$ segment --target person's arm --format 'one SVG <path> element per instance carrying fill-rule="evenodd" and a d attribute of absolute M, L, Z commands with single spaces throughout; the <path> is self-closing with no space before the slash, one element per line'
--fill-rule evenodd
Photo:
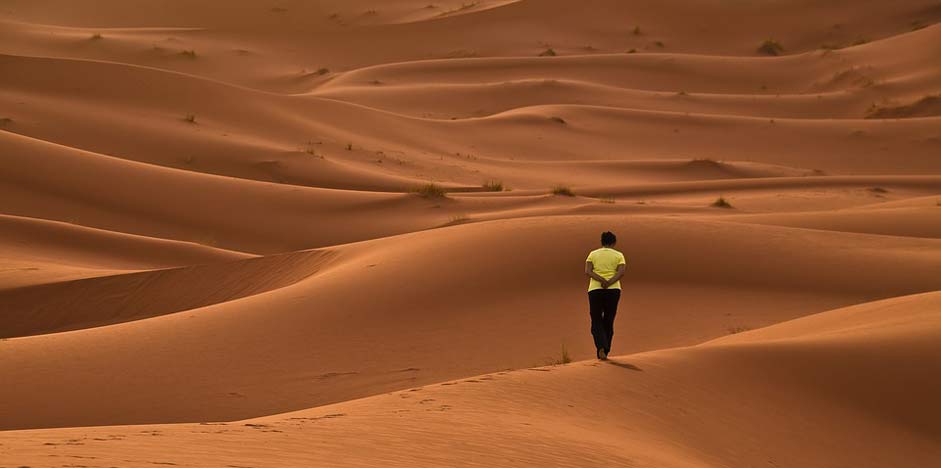
<path fill-rule="evenodd" d="M 601 286 L 605 288 L 609 285 L 604 284 L 607 280 L 601 276 L 594 272 L 593 262 L 587 261 L 585 265 L 585 274 L 589 277 L 598 281 L 603 285 Z"/>
<path fill-rule="evenodd" d="M 623 276 L 625 272 L 626 264 L 619 264 L 615 273 L 610 280 L 607 280 L 607 285 L 603 284 L 605 288 L 610 285 L 620 280 Z"/>

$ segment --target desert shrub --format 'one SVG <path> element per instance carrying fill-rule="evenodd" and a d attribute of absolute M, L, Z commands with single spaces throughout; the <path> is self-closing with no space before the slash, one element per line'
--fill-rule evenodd
<path fill-rule="evenodd" d="M 184 117 L 184 121 L 186 121 L 188 123 L 195 124 L 196 122 L 196 118 L 195 114 L 188 114 Z"/>
<path fill-rule="evenodd" d="M 411 192 L 416 193 L 424 198 L 442 198 L 447 196 L 447 192 L 445 188 L 433 182 L 428 183 L 411 189 Z"/>
<path fill-rule="evenodd" d="M 721 208 L 731 208 L 733 207 L 730 202 L 725 199 L 724 197 L 720 196 L 717 200 L 713 202 L 711 206 Z"/>
<path fill-rule="evenodd" d="M 757 48 L 757 52 L 766 55 L 773 56 L 777 56 L 782 54 L 784 49 L 780 43 L 773 39 L 768 38 Z"/>
<path fill-rule="evenodd" d="M 632 32 L 635 35 L 641 35 L 641 30 L 639 26 L 640 25 L 635 25 L 635 27 Z"/>
<path fill-rule="evenodd" d="M 558 123 L 562 124 L 566 124 L 566 121 L 562 118 L 557 116 L 554 116 L 550 117 L 550 121 L 551 120 Z"/>
<path fill-rule="evenodd" d="M 559 195 L 573 197 L 575 196 L 575 194 L 570 187 L 562 185 L 558 185 L 553 187 L 551 191 L 552 195 Z"/>
<path fill-rule="evenodd" d="M 558 54 L 551 48 L 549 48 L 539 54 L 539 56 L 555 56 Z"/>
<path fill-rule="evenodd" d="M 482 184 L 482 187 L 487 191 L 496 192 L 500 192 L 504 190 L 504 186 L 502 181 L 494 180 L 489 180 Z"/>
<path fill-rule="evenodd" d="M 448 224 L 458 224 L 466 222 L 470 220 L 470 218 L 465 214 L 454 214 L 456 215 L 451 215 L 449 218 Z"/>
<path fill-rule="evenodd" d="M 554 365 L 562 365 L 567 364 L 573 362 L 570 356 L 566 346 L 563 344 L 561 348 L 561 353 L 560 358 L 552 363 Z"/>
<path fill-rule="evenodd" d="M 329 73 L 329 69 L 324 67 L 323 68 L 319 68 L 316 72 L 317 75 L 324 75 Z"/>
<path fill-rule="evenodd" d="M 92 40 L 99 40 L 103 39 L 103 36 L 99 33 L 95 33 L 89 38 Z"/>
<path fill-rule="evenodd" d="M 733 327 L 729 327 L 727 330 L 729 334 L 735 334 L 751 330 L 751 328 L 742 326 L 737 326 Z"/>
<path fill-rule="evenodd" d="M 600 197 L 599 198 L 599 202 L 609 204 L 614 204 L 616 199 L 612 196 L 602 196 Z"/>
<path fill-rule="evenodd" d="M 195 50 L 183 50 L 178 54 L 184 57 L 189 58 L 195 59 L 197 56 Z"/>

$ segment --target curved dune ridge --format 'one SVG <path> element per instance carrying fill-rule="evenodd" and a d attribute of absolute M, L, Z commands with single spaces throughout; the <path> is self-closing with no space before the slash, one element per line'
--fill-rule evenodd
<path fill-rule="evenodd" d="M 8 0 L 0 3 L 0 370 L 0 466 L 482 466 L 833 467 L 929 466 L 940 457 L 941 348 L 941 105 L 941 5 L 936 0 L 735 2 L 608 0 L 375 1 L 363 0 L 194 1 L 170 7 L 165 1 Z M 629 261 L 611 361 L 593 361 L 581 264 L 603 230 L 614 230 Z"/>

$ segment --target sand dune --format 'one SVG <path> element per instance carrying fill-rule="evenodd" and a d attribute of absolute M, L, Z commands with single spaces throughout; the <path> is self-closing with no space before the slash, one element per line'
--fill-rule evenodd
<path fill-rule="evenodd" d="M 193 421 L 231 419 L 313 406 L 476 374 L 543 363 L 556 357 L 564 344 L 576 358 L 587 358 L 592 352 L 583 327 L 585 305 L 579 271 L 564 266 L 581 261 L 582 246 L 595 236 L 586 218 L 573 216 L 511 220 L 463 225 L 330 248 L 335 257 L 314 276 L 279 289 L 189 311 L 114 326 L 7 340 L 0 370 L 22 384 L 4 391 L 6 401 L 47 401 L 51 378 L 72 390 L 37 413 L 29 405 L 5 408 L 7 428 Z M 753 328 L 838 306 L 935 289 L 941 269 L 937 240 L 858 235 L 709 221 L 608 217 L 607 222 L 631 248 L 632 273 L 618 335 L 624 337 L 619 353 L 694 344 L 740 327 Z M 166 283 L 178 290 L 173 296 L 159 295 L 161 284 L 139 289 L 114 307 L 102 300 L 128 288 L 113 279 L 82 284 L 87 310 L 71 308 L 72 314 L 105 321 L 143 302 L 173 312 L 181 300 L 202 300 L 199 295 L 223 295 L 247 274 L 272 274 L 265 270 L 242 274 L 227 265 L 229 273 L 187 285 Z M 525 251 L 554 253 L 524 262 L 482 263 L 479 258 L 518 258 Z M 520 289 L 500 287 L 526 277 L 534 268 L 541 273 L 536 285 Z M 106 368 L 116 374 L 105 383 L 81 377 Z M 435 271 L 441 257 L 462 268 L 452 272 Z M 23 365 L 41 355 L 48 356 L 41 370 Z M 427 291 L 448 291 L 446 299 Z M 361 294 L 363 284 L 371 285 L 369 295 Z M 173 382 L 171 389 L 156 382 Z"/>
<path fill-rule="evenodd" d="M 934 396 L 940 391 L 936 356 L 941 331 L 940 296 L 936 293 L 894 299 L 832 311 L 696 346 L 618 357 L 607 363 L 588 362 L 488 374 L 303 411 L 232 423 L 109 427 L 5 432 L 4 463 L 39 459 L 54 446 L 57 457 L 79 457 L 97 464 L 120 462 L 128 467 L 167 463 L 191 466 L 245 465 L 296 464 L 360 466 L 378 461 L 391 466 L 438 465 L 461 466 L 601 463 L 681 467 L 772 464 L 783 466 L 930 466 L 941 453 L 935 441 L 941 432 Z M 185 448 L 171 453 L 163 449 L 169 445 Z"/>
<path fill-rule="evenodd" d="M 676 0 L 489 0 L 473 1 L 279 0 L 275 2 L 7 0 L 0 2 L 0 376 L 0 466 L 479 466 L 836 467 L 929 466 L 939 458 L 939 279 L 941 275 L 941 66 L 941 7 L 936 0 L 739 2 Z M 593 361 L 581 264 L 601 231 L 615 230 L 629 263 L 611 362 Z"/>

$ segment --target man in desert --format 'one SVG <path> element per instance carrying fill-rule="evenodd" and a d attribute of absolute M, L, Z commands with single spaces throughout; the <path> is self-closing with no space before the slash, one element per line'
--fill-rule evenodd
<path fill-rule="evenodd" d="M 616 242 L 616 237 L 614 233 L 608 231 L 601 234 L 601 248 L 591 251 L 586 259 L 585 274 L 590 278 L 588 293 L 591 323 L 591 332 L 595 344 L 597 357 L 602 360 L 606 360 L 611 348 L 611 344 L 614 331 L 613 327 L 621 291 L 620 280 L 624 273 L 626 265 L 625 257 L 621 252 L 614 249 Z"/>

